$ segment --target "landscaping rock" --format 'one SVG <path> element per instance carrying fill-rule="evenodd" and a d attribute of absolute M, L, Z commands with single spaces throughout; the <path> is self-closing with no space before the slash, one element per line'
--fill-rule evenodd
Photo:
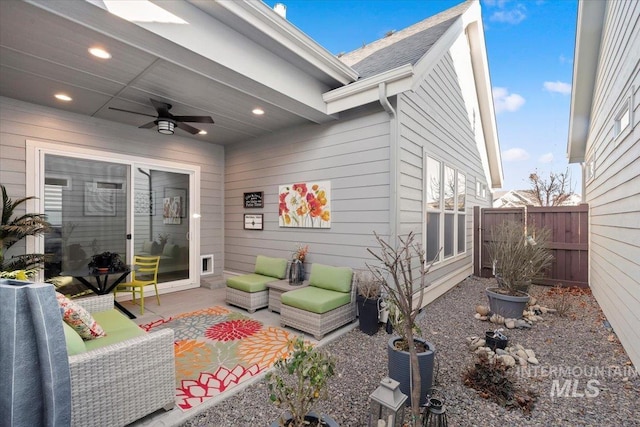
<path fill-rule="evenodd" d="M 497 356 L 497 359 L 501 361 L 505 366 L 511 367 L 515 366 L 516 362 L 514 358 L 510 355 L 506 354 L 505 355 L 501 355 Z"/>
<path fill-rule="evenodd" d="M 477 305 L 476 308 L 476 313 L 482 316 L 487 316 L 490 312 L 490 311 L 489 307 L 482 305 Z"/>
<path fill-rule="evenodd" d="M 514 329 L 516 326 L 516 320 L 514 319 L 505 319 L 505 327 L 509 329 Z"/>
<path fill-rule="evenodd" d="M 535 357 L 529 357 L 527 360 L 527 362 L 535 365 L 538 365 L 539 363 L 538 359 Z"/>
<path fill-rule="evenodd" d="M 528 329 L 532 327 L 528 322 L 522 319 L 517 319 L 516 322 L 515 326 L 518 328 L 526 328 Z"/>

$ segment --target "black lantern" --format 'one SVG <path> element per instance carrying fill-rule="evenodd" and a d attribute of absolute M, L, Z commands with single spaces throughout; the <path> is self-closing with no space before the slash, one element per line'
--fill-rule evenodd
<path fill-rule="evenodd" d="M 400 391 L 398 382 L 390 378 L 386 377 L 381 380 L 380 385 L 370 396 L 371 401 L 370 405 L 369 422 L 369 427 L 399 427 L 403 426 L 405 401 L 407 400 L 407 396 Z"/>
<path fill-rule="evenodd" d="M 434 398 L 429 398 L 427 403 L 425 412 L 423 415 L 423 427 L 448 427 L 448 423 L 447 419 L 446 410 L 442 400 Z"/>

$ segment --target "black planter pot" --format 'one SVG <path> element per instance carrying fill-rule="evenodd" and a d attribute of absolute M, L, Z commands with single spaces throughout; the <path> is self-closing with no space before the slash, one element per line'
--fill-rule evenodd
<path fill-rule="evenodd" d="M 378 299 L 367 299 L 360 295 L 356 295 L 356 299 L 358 311 L 359 325 L 360 330 L 368 335 L 372 335 L 376 334 L 379 328 L 378 315 Z"/>
<path fill-rule="evenodd" d="M 486 331 L 485 338 L 486 346 L 490 348 L 494 351 L 498 348 L 503 350 L 507 347 L 508 343 L 508 338 L 502 339 L 498 337 L 494 337 L 494 331 Z"/>
<path fill-rule="evenodd" d="M 304 264 L 300 260 L 296 259 L 291 262 L 289 270 L 289 284 L 294 285 L 301 285 L 303 282 L 305 277 Z"/>
<path fill-rule="evenodd" d="M 528 294 L 520 291 L 518 296 L 507 295 L 497 292 L 498 288 L 487 288 L 486 292 L 489 302 L 490 310 L 494 313 L 498 314 L 506 318 L 520 319 L 523 315 L 523 312 L 530 298 Z"/>
<path fill-rule="evenodd" d="M 407 405 L 410 405 L 411 388 L 410 383 L 411 368 L 410 367 L 410 355 L 408 351 L 400 351 L 395 348 L 395 342 L 401 339 L 399 336 L 394 336 L 388 342 L 388 363 L 389 377 L 399 382 L 401 392 L 408 396 Z M 420 405 L 423 406 L 426 402 L 426 398 L 432 387 L 435 355 L 435 348 L 433 344 L 420 338 L 414 338 L 414 341 L 422 342 L 426 346 L 428 350 L 417 355 L 421 378 Z"/>
<path fill-rule="evenodd" d="M 321 418 L 321 426 L 332 427 L 339 427 L 339 425 L 334 419 L 327 415 L 322 415 Z M 305 417 L 305 421 L 317 421 L 320 417 L 319 415 L 314 412 L 309 412 Z M 287 426 L 287 422 L 291 421 L 291 417 L 289 413 L 286 413 L 283 417 L 284 425 Z M 277 420 L 271 423 L 270 427 L 281 427 L 280 420 Z"/>

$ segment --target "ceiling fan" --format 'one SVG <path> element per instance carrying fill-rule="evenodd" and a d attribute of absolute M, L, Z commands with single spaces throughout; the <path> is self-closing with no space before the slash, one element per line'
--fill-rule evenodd
<path fill-rule="evenodd" d="M 113 107 L 108 107 L 109 109 L 119 111 L 151 117 L 156 119 L 138 127 L 148 129 L 157 126 L 159 133 L 170 135 L 174 133 L 174 129 L 176 126 L 194 135 L 202 132 L 202 131 L 184 122 L 199 123 L 214 123 L 213 119 L 209 116 L 174 116 L 169 111 L 173 105 L 155 100 L 150 98 L 151 103 L 157 112 L 157 116 Z"/>

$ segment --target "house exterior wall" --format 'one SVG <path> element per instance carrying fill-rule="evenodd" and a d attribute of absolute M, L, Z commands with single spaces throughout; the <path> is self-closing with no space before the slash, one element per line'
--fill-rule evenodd
<path fill-rule="evenodd" d="M 585 175 L 586 202 L 590 205 L 590 237 L 589 242 L 590 286 L 596 298 L 636 367 L 640 366 L 640 125 L 640 77 L 639 58 L 640 34 L 637 30 L 640 20 L 640 2 L 607 2 L 597 74 L 593 95 L 593 103 L 585 159 L 587 171 L 593 167 L 593 176 Z M 630 125 L 617 136 L 616 120 L 626 104 L 630 106 Z"/>
<path fill-rule="evenodd" d="M 463 59 L 448 53 L 434 66 L 415 91 L 403 93 L 399 98 L 398 109 L 400 159 L 399 212 L 399 233 L 404 234 L 412 231 L 419 236 L 419 241 L 425 244 L 425 231 L 423 227 L 426 216 L 425 205 L 425 155 L 465 173 L 466 193 L 465 213 L 466 252 L 435 264 L 427 279 L 434 286 L 427 297 L 426 303 L 442 294 L 472 272 L 473 234 L 473 205 L 489 207 L 491 195 L 487 191 L 484 198 L 476 196 L 476 182 L 487 185 L 477 139 L 482 134 L 479 116 L 473 129 L 473 111 L 478 114 L 477 100 L 473 81 L 458 70 Z M 472 94 L 464 93 L 459 78 L 467 78 L 465 83 Z"/>
<path fill-rule="evenodd" d="M 225 269 L 235 272 L 253 272 L 256 254 L 290 259 L 296 244 L 310 245 L 305 264 L 316 263 L 365 269 L 365 261 L 372 259 L 366 249 L 375 247 L 374 231 L 387 238 L 390 232 L 390 184 L 389 117 L 380 106 L 373 106 L 342 114 L 340 120 L 329 124 L 303 126 L 263 138 L 255 139 L 225 147 Z M 279 228 L 278 215 L 279 207 L 278 186 L 312 181 L 331 181 L 331 229 L 291 228 Z M 243 192 L 264 191 L 264 209 L 243 209 Z M 264 215 L 264 230 L 243 230 L 243 213 Z"/>
<path fill-rule="evenodd" d="M 214 254 L 214 274 L 202 277 L 200 285 L 213 287 L 223 282 L 222 273 L 224 261 L 223 244 L 223 184 L 224 152 L 223 147 L 180 137 L 176 134 L 168 138 L 151 131 L 143 131 L 127 126 L 14 100 L 9 98 L 0 98 L 0 182 L 5 185 L 10 196 L 15 199 L 26 195 L 27 173 L 35 173 L 26 169 L 26 140 L 32 140 L 54 143 L 59 147 L 76 147 L 147 158 L 153 160 L 173 162 L 199 166 L 201 179 L 200 186 L 200 254 Z"/>

